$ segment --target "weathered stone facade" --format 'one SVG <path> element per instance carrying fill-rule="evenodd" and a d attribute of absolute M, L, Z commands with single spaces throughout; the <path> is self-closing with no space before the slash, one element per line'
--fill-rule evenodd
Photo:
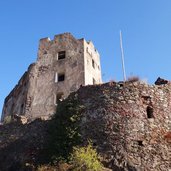
<path fill-rule="evenodd" d="M 82 135 L 85 140 L 82 142 L 86 142 L 87 139 L 91 139 L 103 158 L 105 166 L 112 168 L 114 170 L 123 171 L 121 170 L 140 171 L 171 171 L 171 91 L 171 83 L 167 81 L 167 84 L 159 85 L 149 85 L 139 82 L 134 82 L 118 83 L 112 82 L 108 84 L 103 84 L 100 86 L 88 86 L 81 88 L 75 96 L 81 101 L 81 104 L 85 106 L 84 112 L 81 125 Z"/>
<path fill-rule="evenodd" d="M 12 116 L 16 114 L 20 115 L 24 115 L 29 118 L 34 118 L 42 116 L 48 116 L 54 113 L 59 99 L 67 97 L 71 92 L 75 91 L 82 85 L 97 84 L 102 83 L 101 75 L 100 58 L 99 54 L 92 43 L 93 42 L 88 42 L 84 39 L 76 39 L 69 33 L 63 33 L 65 34 L 56 35 L 52 41 L 48 38 L 41 39 L 39 44 L 38 57 L 36 63 L 31 64 L 27 72 L 23 75 L 18 84 L 11 92 L 7 97 L 4 104 L 2 115 L 2 122 L 6 116 Z"/>
<path fill-rule="evenodd" d="M 118 83 L 113 82 L 99 85 L 84 86 L 74 93 L 71 94 L 66 100 L 59 104 L 59 108 L 63 107 L 67 109 L 68 103 L 72 106 L 76 100 L 81 108 L 81 117 L 79 121 L 79 132 L 84 146 L 88 140 L 92 140 L 93 145 L 101 156 L 101 160 L 105 167 L 110 168 L 114 171 L 171 171 L 171 87 L 171 83 L 159 85 L 149 85 L 139 82 L 120 82 Z M 1 170 L 12 170 L 11 168 L 26 166 L 25 163 L 38 164 L 39 158 L 39 152 L 44 148 L 43 145 L 48 140 L 47 136 L 51 131 L 47 130 L 50 128 L 55 128 L 49 126 L 54 120 L 42 121 L 38 120 L 24 125 L 17 125 L 15 122 L 8 125 L 0 126 L 0 166 Z M 69 116 L 66 109 L 62 116 L 66 115 Z M 16 171 L 20 169 L 12 169 Z M 66 125 L 69 120 L 65 123 Z"/>

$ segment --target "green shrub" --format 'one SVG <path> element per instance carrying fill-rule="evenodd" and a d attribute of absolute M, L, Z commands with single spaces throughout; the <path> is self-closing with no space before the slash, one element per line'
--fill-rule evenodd
<path fill-rule="evenodd" d="M 84 147 L 74 147 L 73 152 L 71 156 L 71 162 L 73 166 L 73 171 L 101 171 L 102 169 L 102 164 L 98 161 L 99 157 L 95 149 L 94 150 L 91 143 L 89 143 L 88 146 Z"/>
<path fill-rule="evenodd" d="M 79 145 L 81 142 L 80 128 L 81 114 L 84 107 L 80 105 L 78 100 L 77 99 L 73 97 L 74 98 L 67 99 L 63 101 L 58 104 L 56 113 L 53 118 L 51 124 L 49 128 L 49 138 L 47 150 L 46 155 L 50 160 L 52 162 L 64 161 L 68 161 L 69 157 L 72 152 L 73 147 Z"/>

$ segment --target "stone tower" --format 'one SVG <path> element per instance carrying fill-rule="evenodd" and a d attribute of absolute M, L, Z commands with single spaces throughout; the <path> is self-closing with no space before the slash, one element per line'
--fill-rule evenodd
<path fill-rule="evenodd" d="M 88 42 L 84 39 L 77 39 L 73 37 L 70 33 L 65 33 L 54 36 L 54 41 L 46 38 L 41 39 L 39 43 L 38 56 L 37 61 L 29 66 L 28 70 L 21 78 L 18 83 L 15 87 L 6 98 L 4 104 L 2 115 L 2 122 L 6 116 L 12 116 L 16 114 L 25 116 L 29 118 L 36 118 L 42 116 L 50 116 L 55 112 L 57 104 L 60 99 L 65 98 L 72 92 L 77 90 L 82 85 L 86 85 L 97 84 L 102 83 L 100 61 L 100 57 L 98 52 L 95 48 L 92 42 Z"/>

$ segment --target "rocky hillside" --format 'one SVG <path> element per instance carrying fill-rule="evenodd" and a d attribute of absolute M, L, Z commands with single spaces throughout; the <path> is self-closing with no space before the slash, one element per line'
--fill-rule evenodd
<path fill-rule="evenodd" d="M 52 155 L 59 159 L 59 156 L 65 157 L 71 150 L 73 146 L 80 145 L 85 146 L 90 139 L 94 147 L 101 156 L 101 160 L 104 166 L 115 171 L 125 170 L 140 171 L 148 170 L 151 171 L 169 171 L 171 168 L 171 113 L 171 84 L 168 82 L 167 84 L 151 86 L 140 82 L 134 82 L 118 83 L 112 82 L 106 84 L 82 87 L 76 92 L 72 94 L 65 100 L 58 105 L 56 114 L 51 120 L 45 121 L 38 119 L 30 123 L 22 124 L 16 122 L 0 126 L 0 166 L 1 170 L 35 170 L 38 165 L 46 164 L 50 162 Z"/>

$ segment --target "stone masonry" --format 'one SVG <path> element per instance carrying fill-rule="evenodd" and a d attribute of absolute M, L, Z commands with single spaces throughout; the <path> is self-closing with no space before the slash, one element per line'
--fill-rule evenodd
<path fill-rule="evenodd" d="M 117 83 L 113 82 L 97 85 L 84 86 L 74 93 L 72 93 L 66 100 L 59 104 L 59 108 L 65 104 L 67 109 L 68 103 L 75 105 L 75 100 L 79 103 L 75 109 L 79 107 L 83 109 L 81 113 L 80 125 L 79 129 L 83 144 L 87 144 L 87 140 L 91 140 L 93 145 L 97 150 L 101 157 L 101 160 L 104 166 L 115 171 L 171 171 L 171 86 L 171 82 L 166 83 L 168 84 L 149 85 L 139 82 L 119 82 Z M 37 119 L 34 121 L 25 125 L 17 124 L 16 122 L 0 126 L 0 166 L 1 170 L 21 170 L 16 168 L 24 166 L 27 162 L 38 164 L 40 155 L 38 155 L 44 144 L 48 139 L 50 124 L 54 120 L 44 121 Z M 67 111 L 61 116 L 68 115 Z"/>
<path fill-rule="evenodd" d="M 82 87 L 76 92 L 75 96 L 84 107 L 84 111 L 82 115 L 81 132 L 84 141 L 91 139 L 94 145 L 103 158 L 103 164 L 115 171 L 171 171 L 171 91 L 171 83 L 156 85 L 149 85 L 139 82 L 120 82 L 118 83 L 112 82 L 106 84 Z"/>
<path fill-rule="evenodd" d="M 97 84 L 102 83 L 100 61 L 100 57 L 98 52 L 91 41 L 87 41 L 84 39 L 77 39 L 73 37 L 70 33 L 63 33 L 55 36 L 53 41 L 48 38 L 41 39 L 39 43 L 38 56 L 37 61 L 29 66 L 28 71 L 24 74 L 10 94 L 6 97 L 2 113 L 2 121 L 4 121 L 5 117 L 9 116 L 13 117 L 15 115 L 23 115 L 29 118 L 35 118 L 43 116 L 50 116 L 55 112 L 58 101 L 62 99 L 67 97 L 70 93 L 76 91 L 80 86 L 85 85 Z"/>

